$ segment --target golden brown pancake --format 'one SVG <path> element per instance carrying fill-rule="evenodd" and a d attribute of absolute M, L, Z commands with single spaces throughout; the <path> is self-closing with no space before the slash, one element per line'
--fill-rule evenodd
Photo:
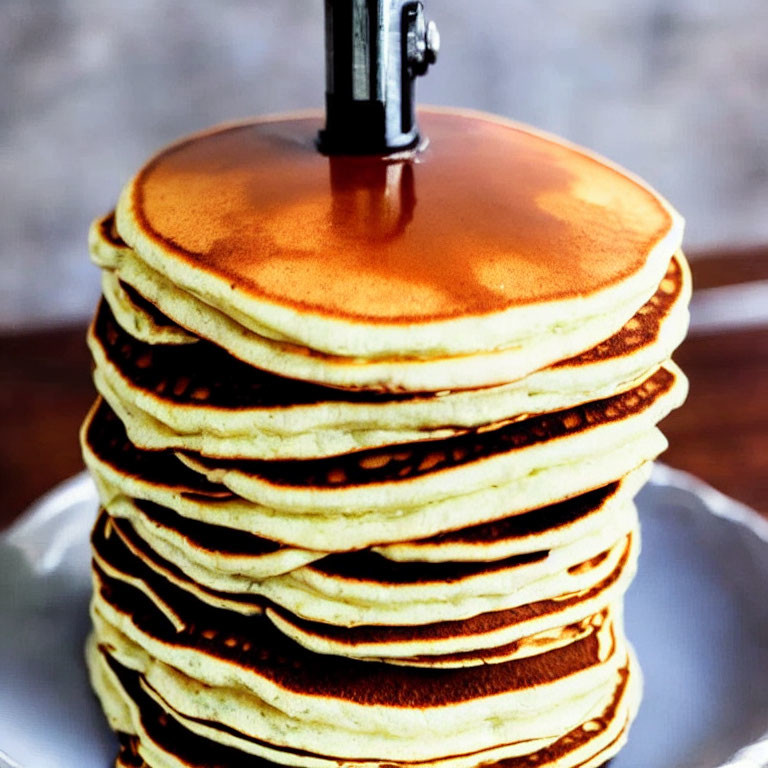
<path fill-rule="evenodd" d="M 140 674 L 122 665 L 111 657 L 109 648 L 100 645 L 99 651 L 118 680 L 125 694 L 135 704 L 140 715 L 141 726 L 149 740 L 167 755 L 173 755 L 177 764 L 186 768 L 267 768 L 275 763 L 201 737 L 188 730 L 147 692 L 151 688 Z M 493 764 L 499 768 L 525 768 L 557 764 L 558 760 L 598 739 L 614 720 L 620 703 L 625 697 L 629 681 L 629 670 L 626 666 L 621 671 L 610 703 L 600 715 L 570 732 L 547 748 L 529 756 L 503 759 Z M 140 745 L 137 738 L 121 734 L 121 757 L 126 768 L 145 768 L 146 764 L 139 755 Z M 409 765 L 418 766 L 420 762 L 406 763 L 388 761 L 382 765 L 405 768 Z M 206 726 L 226 730 L 226 726 L 207 721 Z M 614 754 L 613 739 L 603 751 Z M 305 752 L 292 751 L 296 755 L 312 756 Z M 576 768 L 582 764 L 569 763 Z M 627 723 L 622 723 L 622 734 Z M 241 738 L 248 738 L 241 734 L 236 734 Z"/>
<path fill-rule="evenodd" d="M 425 546 L 437 546 L 452 544 L 489 544 L 511 539 L 524 539 L 534 534 L 557 529 L 563 526 L 567 526 L 599 511 L 603 505 L 617 493 L 619 486 L 617 481 L 606 486 L 588 492 L 582 495 L 520 515 L 511 516 L 504 519 L 444 533 L 418 541 Z"/>
<path fill-rule="evenodd" d="M 127 521 L 108 517 L 103 511 L 95 526 L 92 538 L 95 562 L 107 574 L 135 584 L 138 578 L 146 595 L 155 595 L 155 602 L 175 625 L 185 623 L 172 598 L 177 588 L 215 608 L 235 608 L 246 617 L 266 611 L 277 629 L 308 649 L 354 658 L 388 660 L 411 666 L 470 666 L 543 653 L 549 648 L 560 647 L 588 634 L 604 622 L 593 622 L 596 613 L 602 615 L 620 596 L 634 572 L 637 555 L 634 533 L 622 541 L 614 564 L 582 579 L 582 587 L 567 585 L 534 602 L 518 604 L 515 608 L 485 613 L 463 621 L 442 621 L 424 624 L 424 614 L 415 619 L 420 623 L 410 626 L 360 626 L 350 629 L 300 618 L 281 605 L 280 595 L 221 592 L 194 581 L 181 563 L 168 562 L 137 536 Z M 485 566 L 481 564 L 393 564 L 370 552 L 327 557 L 317 563 L 318 572 L 346 575 L 381 586 L 425 584 L 440 576 L 453 582 L 502 570 L 507 571 L 541 560 L 541 552 Z M 568 569 L 582 575 L 599 567 L 608 552 Z"/>
<path fill-rule="evenodd" d="M 102 299 L 97 309 L 91 332 L 109 360 L 136 389 L 159 396 L 171 404 L 185 406 L 209 406 L 224 410 L 252 407 L 273 409 L 330 402 L 377 403 L 386 404 L 414 398 L 409 394 L 401 394 L 346 391 L 283 377 L 247 365 L 212 343 L 201 340 L 192 347 L 176 345 L 148 344 L 133 337 L 118 325 L 108 305 Z M 123 283 L 131 297 L 143 302 L 142 307 L 151 307 L 155 318 L 171 322 L 133 289 Z"/>
<path fill-rule="evenodd" d="M 270 606 L 267 612 L 276 614 L 282 621 L 293 625 L 303 633 L 330 639 L 342 646 L 369 645 L 378 644 L 383 646 L 400 642 L 425 641 L 442 641 L 448 638 L 490 635 L 510 627 L 562 612 L 583 602 L 594 599 L 611 588 L 622 576 L 630 559 L 631 543 L 629 541 L 616 568 L 612 573 L 589 590 L 531 603 L 511 609 L 480 614 L 467 620 L 441 622 L 411 626 L 387 626 L 367 625 L 345 628 L 338 627 L 328 624 L 300 619 L 275 606 Z"/>
<path fill-rule="evenodd" d="M 453 545 L 477 548 L 478 555 L 471 557 L 464 555 L 462 561 L 477 561 L 500 560 L 498 556 L 490 558 L 488 550 L 506 545 L 516 554 L 537 550 L 533 540 L 546 534 L 558 536 L 558 544 L 571 539 L 566 534 L 576 524 L 599 516 L 604 507 L 615 499 L 620 483 L 612 484 L 546 507 L 495 521 L 440 534 L 417 541 L 401 544 L 414 552 L 409 556 L 398 556 L 390 559 L 441 562 L 432 555 L 440 548 Z M 257 557 L 274 553 L 279 547 L 278 543 L 247 531 L 237 530 L 184 517 L 171 509 L 150 501 L 133 499 L 131 503 L 142 517 L 150 523 L 153 529 L 163 531 L 184 542 L 187 547 L 223 557 Z M 387 555 L 387 546 L 375 550 Z M 429 551 L 430 557 L 420 556 L 420 551 Z"/>
<path fill-rule="evenodd" d="M 92 260 L 96 265 L 106 269 L 113 269 L 118 263 L 120 257 L 131 250 L 119 234 L 116 227 L 114 210 L 106 215 L 92 223 L 89 233 L 89 249 Z"/>
<path fill-rule="evenodd" d="M 193 494 L 211 498 L 227 498 L 233 495 L 220 485 L 207 480 L 200 474 L 190 470 L 179 461 L 172 451 L 141 451 L 132 446 L 120 421 L 103 401 L 95 406 L 92 418 L 87 421 L 87 427 L 84 438 L 91 450 L 105 461 L 114 465 L 126 476 L 140 478 L 145 482 L 161 484 L 180 493 Z"/>
<path fill-rule="evenodd" d="M 194 347 L 165 344 L 149 344 L 136 339 L 118 325 L 108 305 L 102 300 L 97 309 L 90 333 L 108 360 L 130 384 L 132 388 L 160 398 L 174 405 L 233 410 L 244 408 L 277 409 L 330 402 L 343 402 L 385 405 L 413 399 L 434 399 L 434 393 L 407 394 L 346 391 L 286 378 L 245 364 L 214 344 L 201 340 Z M 618 333 L 584 353 L 556 363 L 554 367 L 575 367 L 626 356 L 640 347 L 650 346 L 656 341 L 661 325 L 680 294 L 683 284 L 681 265 L 674 257 L 670 262 L 666 275 L 655 294 Z M 158 325 L 166 325 L 172 322 L 128 284 L 120 284 L 134 303 L 152 316 Z"/>
<path fill-rule="evenodd" d="M 156 156 L 137 177 L 131 203 L 142 232 L 173 258 L 187 261 L 198 273 L 229 282 L 234 290 L 304 312 L 354 320 L 394 323 L 421 323 L 461 316 L 498 312 L 517 306 L 581 296 L 620 282 L 644 266 L 649 254 L 673 226 L 671 215 L 654 194 L 619 171 L 569 147 L 508 124 L 481 117 L 424 111 L 420 118 L 431 143 L 415 162 L 407 164 L 402 186 L 414 190 L 402 222 L 387 226 L 400 210 L 370 212 L 366 192 L 387 184 L 386 162 L 378 158 L 329 158 L 317 153 L 313 139 L 322 123 L 317 117 L 259 122 L 221 129 L 178 143 Z"/>
<path fill-rule="evenodd" d="M 627 356 L 640 347 L 650 346 L 658 337 L 663 322 L 683 290 L 684 279 L 679 257 L 674 257 L 670 262 L 665 276 L 656 292 L 618 332 L 594 347 L 576 356 L 556 363 L 554 367 L 565 367 L 584 366 L 598 361 Z"/>
<path fill-rule="evenodd" d="M 94 568 L 101 596 L 114 610 L 125 616 L 143 632 L 170 647 L 194 649 L 210 657 L 235 664 L 288 690 L 301 694 L 343 699 L 360 704 L 419 709 L 454 704 L 550 683 L 601 663 L 604 653 L 596 636 L 592 634 L 566 647 L 525 659 L 486 666 L 445 670 L 403 667 L 315 654 L 306 650 L 283 635 L 262 615 L 243 616 L 206 605 L 158 577 L 139 561 L 112 552 L 121 573 L 130 574 L 150 585 L 152 592 L 177 611 L 182 628 L 175 626 L 147 595 L 124 581 L 110 577 L 95 563 Z"/>
<path fill-rule="evenodd" d="M 148 567 L 157 575 L 185 588 L 196 594 L 239 603 L 246 607 L 243 611 L 257 612 L 270 601 L 257 594 L 239 593 L 229 593 L 198 584 L 177 565 L 159 555 L 136 533 L 128 522 L 119 518 L 111 518 L 103 510 L 95 522 L 92 537 L 94 552 L 100 562 L 111 562 L 116 551 L 123 559 L 129 553 Z M 520 556 L 496 563 L 490 568 L 482 564 L 440 565 L 396 564 L 373 553 L 368 553 L 368 557 L 379 564 L 379 574 L 365 570 L 366 558 L 360 554 L 346 554 L 341 561 L 331 558 L 327 565 L 321 566 L 319 572 L 333 575 L 335 570 L 336 576 L 342 580 L 346 577 L 355 580 L 357 572 L 366 582 L 371 580 L 384 584 L 433 584 L 441 575 L 457 579 L 466 578 L 500 569 L 510 569 L 543 560 L 547 553 L 533 553 L 528 556 Z"/>
<path fill-rule="evenodd" d="M 534 446 L 586 433 L 608 424 L 621 422 L 650 408 L 676 385 L 678 379 L 671 368 L 662 367 L 646 380 L 632 389 L 609 398 L 551 414 L 539 415 L 492 429 L 474 431 L 442 440 L 426 441 L 388 448 L 367 450 L 336 457 L 300 460 L 249 460 L 210 458 L 186 452 L 178 452 L 195 468 L 212 474 L 217 470 L 230 471 L 257 479 L 275 487 L 313 488 L 318 490 L 376 485 L 387 486 L 454 469 Z"/>

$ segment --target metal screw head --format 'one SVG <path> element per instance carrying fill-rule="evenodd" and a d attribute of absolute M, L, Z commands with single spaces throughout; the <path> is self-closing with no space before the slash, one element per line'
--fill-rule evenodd
<path fill-rule="evenodd" d="M 432 20 L 427 24 L 424 14 L 423 5 L 419 2 L 413 8 L 409 9 L 407 25 L 407 62 L 413 77 L 424 75 L 430 65 L 436 62 L 440 44 L 440 36 L 436 25 Z"/>

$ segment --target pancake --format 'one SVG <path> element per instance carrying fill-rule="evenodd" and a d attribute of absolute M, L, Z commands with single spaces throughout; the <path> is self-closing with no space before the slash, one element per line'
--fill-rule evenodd
<path fill-rule="evenodd" d="M 114 457 L 115 465 L 119 467 L 121 472 L 146 482 L 163 482 L 167 488 L 211 498 L 219 497 L 226 498 L 232 495 L 227 490 L 181 465 L 170 452 L 148 452 L 131 450 L 132 446 L 127 440 L 122 424 L 112 411 L 101 402 L 97 400 L 84 424 L 83 435 L 84 442 L 91 447 L 97 456 Z"/>
<path fill-rule="evenodd" d="M 450 392 L 427 396 L 347 393 L 287 379 L 249 367 L 205 341 L 187 349 L 161 344 L 143 344 L 118 326 L 108 305 L 101 304 L 87 337 L 96 365 L 96 386 L 124 422 L 134 443 L 145 448 L 184 448 L 212 456 L 256 458 L 304 458 L 344 453 L 366 448 L 448 436 L 476 426 L 558 410 L 616 394 L 646 378 L 667 359 L 685 333 L 691 280 L 682 255 L 671 261 L 666 276 L 650 301 L 614 337 L 577 357 L 530 375 L 514 385 L 464 392 Z"/>
<path fill-rule="evenodd" d="M 325 510 L 336 512 L 357 508 L 372 510 L 434 502 L 473 491 L 591 455 L 597 443 L 604 447 L 617 446 L 650 429 L 683 401 L 688 391 L 684 375 L 671 361 L 635 388 L 615 396 L 581 406 L 500 426 L 435 442 L 425 441 L 387 449 L 374 449 L 336 458 L 297 461 L 283 460 L 272 461 L 211 459 L 189 452 L 177 453 L 182 461 L 212 481 L 221 483 L 239 495 L 262 505 L 299 512 Z"/>
<path fill-rule="evenodd" d="M 292 547 L 328 552 L 358 549 L 368 546 L 423 538 L 481 523 L 505 518 L 573 497 L 606 484 L 638 468 L 661 452 L 666 444 L 660 432 L 651 430 L 595 456 L 553 468 L 547 468 L 526 477 L 462 496 L 411 508 L 346 510 L 336 513 L 310 510 L 305 514 L 277 510 L 242 499 L 220 484 L 212 482 L 184 465 L 171 452 L 141 452 L 130 444 L 119 421 L 103 403 L 97 403 L 84 423 L 81 438 L 84 458 L 96 481 L 104 505 L 108 510 L 124 496 L 155 502 L 193 520 L 257 533 L 263 537 Z"/>
<path fill-rule="evenodd" d="M 122 257 L 130 254 L 130 249 L 118 234 L 113 212 L 92 222 L 89 232 L 88 243 L 92 262 L 102 268 L 102 290 L 105 300 L 112 308 L 114 316 L 128 333 L 151 344 L 182 344 L 197 341 L 195 337 L 186 332 L 160 313 L 130 287 L 120 283 L 114 272 Z"/>
<path fill-rule="evenodd" d="M 158 312 L 135 291 L 121 282 L 112 270 L 103 270 L 102 275 L 102 288 L 103 300 L 110 308 L 112 314 L 121 328 L 133 338 L 151 344 L 180 345 L 193 344 L 198 341 L 197 337 L 187 332 Z"/>
<path fill-rule="evenodd" d="M 556 580 L 540 581 L 507 601 L 522 604 L 514 608 L 478 615 L 467 621 L 445 621 L 428 624 L 428 607 L 415 617 L 419 624 L 411 626 L 360 626 L 352 631 L 299 619 L 269 601 L 269 596 L 281 594 L 274 584 L 263 587 L 260 598 L 258 585 L 249 597 L 233 595 L 214 592 L 192 581 L 189 576 L 151 551 L 116 521 L 102 516 L 94 531 L 94 557 L 100 568 L 112 576 L 128 580 L 157 603 L 171 622 L 180 623 L 177 613 L 160 595 L 169 583 L 214 606 L 229 608 L 245 614 L 258 614 L 266 607 L 268 617 L 286 634 L 307 647 L 337 654 L 363 658 L 378 655 L 389 658 L 402 658 L 406 655 L 463 654 L 459 665 L 472 664 L 474 657 L 467 655 L 471 650 L 496 648 L 545 631 L 579 622 L 603 610 L 620 596 L 634 573 L 638 548 L 637 531 L 617 553 L 601 554 L 590 560 L 572 567 L 566 594 L 559 594 Z M 299 601 L 297 611 L 318 615 L 328 610 L 328 598 L 316 595 L 303 606 Z M 550 598 L 524 604 L 525 594 L 550 588 Z M 394 614 L 400 623 L 408 615 L 406 611 Z M 478 655 L 486 661 L 489 654 Z M 443 659 L 443 665 L 454 662 Z M 447 609 L 455 613 L 456 606 Z"/>
<path fill-rule="evenodd" d="M 662 198 L 637 180 L 593 155 L 522 126 L 486 115 L 424 111 L 420 117 L 431 141 L 428 149 L 396 175 L 407 184 L 409 176 L 419 198 L 406 225 L 383 239 L 354 206 L 358 178 L 379 173 L 381 158 L 330 159 L 316 153 L 313 138 L 321 124 L 317 117 L 266 120 L 216 129 L 176 144 L 156 156 L 123 191 L 116 213 L 117 230 L 148 267 L 161 271 L 185 293 L 202 296 L 206 304 L 305 347 L 330 354 L 366 357 L 480 353 L 517 344 L 528 332 L 596 315 L 645 292 L 645 302 L 660 282 L 670 255 L 678 249 L 683 221 Z M 478 180 L 467 195 L 468 169 Z M 281 170 L 288 164 L 296 171 L 288 176 Z"/>
<path fill-rule="evenodd" d="M 242 364 L 216 347 L 201 341 L 193 351 L 132 343 L 114 327 L 108 308 L 100 306 L 89 334 L 89 344 L 99 368 L 116 393 L 178 432 L 201 431 L 246 434 L 261 431 L 287 435 L 334 427 L 357 431 L 395 427 L 415 428 L 482 425 L 520 414 L 556 410 L 551 404 L 562 400 L 562 391 L 576 386 L 587 393 L 594 387 L 631 381 L 665 361 L 685 330 L 691 276 L 681 255 L 671 261 L 666 277 L 649 303 L 645 305 L 618 335 L 579 356 L 536 373 L 517 385 L 507 385 L 494 389 L 423 396 L 342 392 L 280 377 Z M 635 362 L 639 350 L 654 353 Z"/>
<path fill-rule="evenodd" d="M 450 654 L 407 656 L 402 655 L 392 658 L 384 656 L 350 656 L 367 661 L 373 661 L 399 665 L 412 668 L 451 669 L 516 661 L 566 647 L 597 631 L 608 615 L 606 611 L 571 624 L 539 632 L 502 645 L 489 648 L 477 648 L 467 651 Z M 311 650 L 310 646 L 297 640 L 304 647 Z M 329 653 L 327 649 L 319 653 Z M 319 648 L 321 643 L 314 646 Z M 280 624 L 275 622 L 279 629 Z M 329 643 L 326 648 L 331 648 Z"/>
<path fill-rule="evenodd" d="M 473 580 L 478 583 L 483 572 L 497 573 L 506 567 L 515 568 L 515 579 L 527 579 L 529 574 L 552 572 L 573 566 L 597 556 L 634 528 L 636 515 L 632 505 L 617 511 L 609 526 L 602 527 L 564 546 L 514 555 L 494 561 L 413 563 L 391 561 L 374 552 L 345 553 L 337 556 L 328 555 L 321 558 L 319 553 L 309 553 L 281 548 L 270 554 L 276 562 L 269 561 L 268 554 L 252 556 L 245 564 L 256 573 L 246 573 L 237 568 L 221 569 L 217 563 L 203 565 L 188 557 L 184 548 L 166 542 L 158 547 L 153 537 L 147 537 L 134 521 L 115 520 L 120 535 L 136 542 L 136 546 L 150 550 L 169 563 L 183 569 L 189 577 L 200 583 L 225 592 L 251 592 L 254 588 L 253 583 L 292 572 L 294 578 L 325 579 L 327 589 L 336 589 L 334 582 L 354 581 L 354 588 L 339 587 L 346 594 L 362 591 L 364 584 L 378 584 L 377 573 L 385 583 L 435 585 L 451 578 L 451 589 L 460 594 L 460 581 Z M 314 562 L 316 566 L 301 570 Z"/>
<path fill-rule="evenodd" d="M 118 233 L 115 222 L 114 210 L 104 216 L 93 221 L 90 227 L 88 235 L 88 247 L 92 262 L 97 266 L 107 270 L 111 270 L 117 267 L 122 256 L 126 255 L 131 250 Z"/>
<path fill-rule="evenodd" d="M 265 607 L 266 615 L 281 631 L 309 650 L 354 658 L 379 660 L 416 666 L 469 666 L 515 656 L 521 648 L 532 648 L 536 636 L 544 634 L 556 642 L 560 632 L 580 634 L 585 621 L 591 621 L 609 607 L 615 613 L 618 601 L 634 575 L 639 547 L 639 539 L 636 533 L 608 556 L 581 564 L 583 588 L 560 594 L 553 588 L 550 596 L 504 609 L 486 611 L 462 620 L 430 621 L 426 612 L 421 618 L 422 624 L 391 626 L 373 624 L 340 627 L 324 622 L 302 619 L 275 605 Z M 539 584 L 536 591 L 542 592 L 545 585 Z"/>
<path fill-rule="evenodd" d="M 428 358 L 416 357 L 365 358 L 336 356 L 299 346 L 280 338 L 272 339 L 248 328 L 222 312 L 207 305 L 193 294 L 179 291 L 164 274 L 149 267 L 132 254 L 121 260 L 117 273 L 121 281 L 129 285 L 176 323 L 191 333 L 224 347 L 235 357 L 254 367 L 274 372 L 284 376 L 344 389 L 389 392 L 432 392 L 496 386 L 518 380 L 539 369 L 582 352 L 614 334 L 650 299 L 663 276 L 667 261 L 657 275 L 652 287 L 630 300 L 621 302 L 616 310 L 586 318 L 571 325 L 565 320 L 555 328 L 542 330 L 536 339 L 519 339 L 509 346 L 485 352 Z"/>
<path fill-rule="evenodd" d="M 118 414 L 135 446 L 150 450 L 176 449 L 198 451 L 208 456 L 251 458 L 286 458 L 328 456 L 343 454 L 371 446 L 376 447 L 451 436 L 468 431 L 463 429 L 445 428 L 425 433 L 419 430 L 388 430 L 352 431 L 344 429 L 305 432 L 299 435 L 285 436 L 268 432 L 229 436 L 220 434 L 206 435 L 179 434 L 122 398 L 113 388 L 100 369 L 94 370 L 94 382 L 99 392 L 114 411 Z"/>
<path fill-rule="evenodd" d="M 454 562 L 477 561 L 488 562 L 528 552 L 546 550 L 565 545 L 591 533 L 613 525 L 616 516 L 623 515 L 628 502 L 647 480 L 650 465 L 644 465 L 616 482 L 563 501 L 528 512 L 414 541 L 375 546 L 372 550 L 387 558 L 398 561 Z"/>
<path fill-rule="evenodd" d="M 629 501 L 647 478 L 647 466 L 617 482 L 566 501 L 526 513 L 421 540 L 377 546 L 374 551 L 390 560 L 432 562 L 489 562 L 516 555 L 562 547 L 598 531 L 620 527 Z M 167 559 L 173 559 L 173 553 L 181 549 L 185 565 L 197 564 L 205 568 L 256 578 L 265 578 L 323 557 L 327 553 L 286 547 L 263 537 L 212 523 L 204 523 L 181 516 L 172 510 L 153 503 L 120 496 L 110 501 L 110 514 L 130 521 L 135 532 L 156 552 Z"/>
<path fill-rule="evenodd" d="M 105 708 L 125 730 L 121 737 L 121 765 L 139 768 L 146 766 L 188 766 L 197 768 L 274 765 L 253 754 L 263 745 L 250 743 L 242 735 L 229 732 L 211 722 L 202 723 L 185 718 L 163 701 L 141 676 L 112 659 L 106 649 L 90 642 L 88 656 L 92 680 Z M 636 672 L 636 663 L 630 654 L 628 666 L 620 672 L 610 702 L 599 715 L 550 745 L 534 764 L 542 766 L 596 766 L 614 754 L 625 740 L 627 724 L 637 709 L 640 687 Z M 339 764 L 314 755 L 283 752 L 280 756 L 280 764 L 324 767 Z M 464 755 L 448 761 L 409 762 L 408 765 L 461 767 L 474 765 L 484 757 Z M 521 760 L 508 758 L 496 764 L 514 768 L 532 764 L 530 756 Z M 381 762 L 345 761 L 344 765 L 373 767 Z M 220 741 L 195 734 L 195 730 L 217 735 Z M 238 742 L 239 750 L 219 742 Z M 127 736 L 127 732 L 141 733 L 141 738 Z M 500 757 L 485 753 L 485 759 Z M 387 765 L 399 765 L 388 760 Z M 152 761 L 144 763 L 144 757 Z"/>
<path fill-rule="evenodd" d="M 141 570 L 141 581 L 154 584 L 158 577 L 186 591 L 207 604 L 246 615 L 260 614 L 270 602 L 301 618 L 347 627 L 370 624 L 383 625 L 412 625 L 459 620 L 489 612 L 495 612 L 591 589 L 613 573 L 625 554 L 629 537 L 637 537 L 636 518 L 628 517 L 629 532 L 616 539 L 613 533 L 604 540 L 591 541 L 576 550 L 581 553 L 563 559 L 542 553 L 514 557 L 492 564 L 397 564 L 370 552 L 330 557 L 265 580 L 231 579 L 195 568 L 182 569 L 151 550 L 125 523 L 102 514 L 93 531 L 94 562 L 113 577 Z"/>
<path fill-rule="evenodd" d="M 638 548 L 637 538 L 631 538 L 612 572 L 590 588 L 508 609 L 479 614 L 465 620 L 436 622 L 415 626 L 380 626 L 372 625 L 340 628 L 328 624 L 300 619 L 275 606 L 265 607 L 265 614 L 281 632 L 310 651 L 358 659 L 416 666 L 450 668 L 485 664 L 533 655 L 582 637 L 598 626 L 608 607 L 614 613 L 635 572 Z"/>
<path fill-rule="evenodd" d="M 167 508 L 150 502 L 119 497 L 110 504 L 110 515 L 129 521 L 133 534 L 139 537 L 162 558 L 180 563 L 185 570 L 193 572 L 195 568 L 251 579 L 264 579 L 287 572 L 323 557 L 325 553 L 282 546 L 276 542 L 244 531 L 238 531 L 185 518 Z"/>

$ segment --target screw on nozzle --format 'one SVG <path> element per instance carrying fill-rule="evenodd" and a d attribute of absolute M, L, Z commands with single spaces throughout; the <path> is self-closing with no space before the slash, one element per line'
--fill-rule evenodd
<path fill-rule="evenodd" d="M 425 75 L 430 65 L 436 62 L 439 51 L 440 41 L 439 31 L 434 21 L 426 22 L 421 3 L 417 3 L 411 8 L 406 11 L 407 23 L 406 43 L 407 63 L 413 77 Z"/>
<path fill-rule="evenodd" d="M 325 0 L 326 49 L 326 126 L 319 136 L 319 149 L 328 154 L 390 154 L 411 148 L 420 141 L 415 111 L 415 78 L 426 73 L 430 65 L 436 62 L 440 39 L 436 24 L 426 21 L 422 2 L 415 0 Z"/>

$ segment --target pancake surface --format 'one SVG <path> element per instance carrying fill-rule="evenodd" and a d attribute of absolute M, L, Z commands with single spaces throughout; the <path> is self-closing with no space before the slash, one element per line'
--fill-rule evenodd
<path fill-rule="evenodd" d="M 124 190 L 115 213 L 94 222 L 89 239 L 92 259 L 103 272 L 103 295 L 88 335 L 99 396 L 83 426 L 80 442 L 103 504 L 93 530 L 93 630 L 86 653 L 93 686 L 121 743 L 117 768 L 233 766 L 478 768 L 483 765 L 598 768 L 620 750 L 638 706 L 642 677 L 622 631 L 623 596 L 636 570 L 641 535 L 633 499 L 666 443 L 656 424 L 685 399 L 687 379 L 670 357 L 687 330 L 690 275 L 680 247 L 682 220 L 656 192 L 600 158 L 528 128 L 482 115 L 430 111 L 420 117 L 431 143 L 418 152 L 396 159 L 322 157 L 313 147 L 316 117 L 273 119 L 215 129 L 167 148 L 149 163 Z"/>
<path fill-rule="evenodd" d="M 214 132 L 177 144 L 159 155 L 138 175 L 118 213 L 119 229 L 124 230 L 129 210 L 136 224 L 134 248 L 150 241 L 175 260 L 252 298 L 331 318 L 357 322 L 408 324 L 501 312 L 514 307 L 585 296 L 621 282 L 645 268 L 651 253 L 673 228 L 673 213 L 650 190 L 596 159 L 516 125 L 486 117 L 424 111 L 420 118 L 431 143 L 410 168 L 416 200 L 408 224 L 392 233 L 373 226 L 359 226 L 358 199 L 361 187 L 375 172 L 370 158 L 327 158 L 317 153 L 313 138 L 322 124 L 318 118 L 279 120 L 246 124 Z"/>

